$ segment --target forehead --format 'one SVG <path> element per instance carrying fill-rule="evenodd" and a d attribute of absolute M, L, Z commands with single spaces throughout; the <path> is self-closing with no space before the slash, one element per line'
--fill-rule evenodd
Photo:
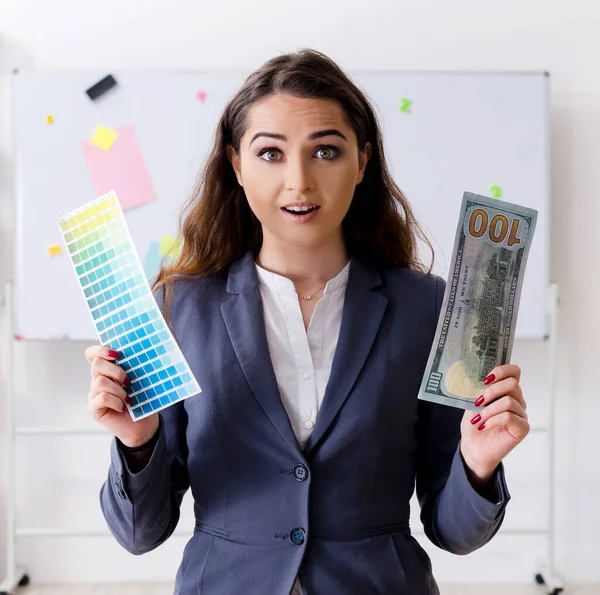
<path fill-rule="evenodd" d="M 296 97 L 288 94 L 276 94 L 267 97 L 250 108 L 247 118 L 245 136 L 261 131 L 290 135 L 297 131 L 298 133 L 311 132 L 319 128 L 336 128 L 345 133 L 351 134 L 351 128 L 346 121 L 344 112 L 341 106 L 337 101 L 329 99 Z"/>

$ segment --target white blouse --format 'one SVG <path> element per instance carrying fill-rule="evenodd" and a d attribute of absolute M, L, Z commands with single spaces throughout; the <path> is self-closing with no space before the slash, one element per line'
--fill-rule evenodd
<path fill-rule="evenodd" d="M 263 305 L 266 333 L 270 355 L 281 398 L 300 446 L 303 449 L 314 427 L 317 415 L 322 402 L 331 369 L 340 330 L 343 306 L 350 266 L 350 261 L 338 275 L 327 282 L 322 298 L 317 302 L 306 331 L 298 298 L 293 281 L 256 265 Z M 300 583 L 297 578 L 291 595 L 303 595 Z"/>

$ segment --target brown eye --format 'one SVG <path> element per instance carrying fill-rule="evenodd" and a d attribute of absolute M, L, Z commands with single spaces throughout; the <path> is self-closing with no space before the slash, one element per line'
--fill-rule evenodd
<path fill-rule="evenodd" d="M 332 146 L 323 146 L 318 149 L 316 153 L 321 154 L 321 159 L 326 160 L 331 160 L 337 157 L 341 153 L 338 149 Z"/>
<path fill-rule="evenodd" d="M 259 157 L 266 161 L 278 161 L 277 156 L 281 153 L 277 150 L 273 149 L 265 149 L 259 153 Z M 267 158 L 263 158 L 266 154 Z"/>

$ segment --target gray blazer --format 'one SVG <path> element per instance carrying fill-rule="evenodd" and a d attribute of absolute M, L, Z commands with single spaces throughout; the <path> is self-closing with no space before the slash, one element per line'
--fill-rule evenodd
<path fill-rule="evenodd" d="M 377 270 L 352 257 L 338 344 L 327 389 L 312 434 L 304 450 L 299 447 L 280 397 L 268 350 L 260 291 L 253 256 L 250 251 L 223 275 L 177 280 L 171 312 L 176 337 L 203 391 L 162 411 L 158 440 L 147 468 L 133 475 L 128 468 L 117 439 L 112 442 L 110 471 L 100 493 L 102 510 L 112 534 L 126 550 L 139 555 L 158 547 L 172 534 L 178 522 L 180 502 L 190 486 L 194 500 L 195 530 L 187 545 L 176 578 L 176 595 L 288 595 L 298 572 L 307 595 L 439 595 L 429 557 L 410 534 L 408 505 L 416 485 L 426 536 L 438 547 L 456 554 L 467 554 L 486 544 L 500 528 L 509 496 L 501 464 L 495 473 L 495 496 L 481 495 L 470 485 L 459 449 L 461 410 L 416 399 L 435 331 L 444 290 L 444 280 L 398 267 Z"/>

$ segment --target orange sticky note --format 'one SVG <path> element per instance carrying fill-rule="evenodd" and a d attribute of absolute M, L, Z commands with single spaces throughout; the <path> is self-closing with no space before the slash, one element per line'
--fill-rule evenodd
<path fill-rule="evenodd" d="M 52 257 L 58 256 L 62 254 L 62 249 L 60 244 L 54 244 L 56 245 L 49 246 L 47 249 L 49 256 Z"/>
<path fill-rule="evenodd" d="M 97 127 L 90 141 L 91 144 L 105 151 L 109 151 L 111 149 L 117 138 L 117 132 L 106 127 L 101 125 Z"/>

